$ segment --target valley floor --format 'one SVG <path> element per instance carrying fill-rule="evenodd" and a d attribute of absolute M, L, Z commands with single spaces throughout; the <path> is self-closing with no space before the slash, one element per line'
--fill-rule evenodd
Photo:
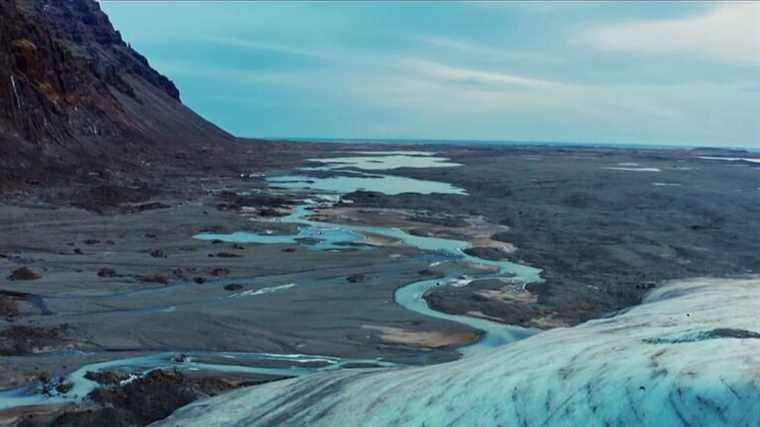
<path fill-rule="evenodd" d="M 229 233 L 242 230 L 276 235 L 294 233 L 294 225 L 274 220 L 313 195 L 308 191 L 270 188 L 257 169 L 254 175 L 226 173 L 166 177 L 153 197 L 128 199 L 102 206 L 81 204 L 104 197 L 50 197 L 51 192 L 6 200 L 0 204 L 0 355 L 0 391 L 43 382 L 54 388 L 66 384 L 56 379 L 92 363 L 163 353 L 175 354 L 181 364 L 186 354 L 263 353 L 328 356 L 360 361 L 359 368 L 374 360 L 405 365 L 434 364 L 458 359 L 457 348 L 478 340 L 480 332 L 464 325 L 407 310 L 394 302 L 394 292 L 403 285 L 447 272 L 431 270 L 427 252 L 378 235 L 369 235 L 369 245 L 355 245 L 329 251 L 314 251 L 309 240 L 270 245 L 193 239 L 198 232 Z M 466 190 L 466 194 L 388 194 L 360 191 L 343 196 L 352 203 L 314 211 L 315 218 L 339 223 L 392 226 L 416 235 L 461 239 L 471 243 L 473 255 L 486 259 L 504 259 L 541 268 L 543 281 L 524 285 L 496 280 L 474 280 L 464 287 L 439 286 L 424 296 L 435 310 L 537 329 L 574 325 L 632 306 L 667 280 L 705 276 L 734 277 L 760 272 L 760 238 L 760 169 L 750 164 L 701 159 L 698 152 L 544 148 L 530 147 L 513 149 L 426 147 L 465 166 L 446 168 L 409 168 L 382 170 L 383 174 L 447 183 Z M 250 372 L 244 375 L 208 374 L 227 385 L 212 388 L 195 380 L 158 377 L 155 381 L 193 389 L 192 396 L 134 422 L 163 418 L 179 405 L 238 386 L 286 377 Z M 0 411 L 0 422 L 16 423 L 31 411 L 42 424 L 73 408 L 56 406 Z M 232 359 L 231 363 L 265 367 L 277 362 L 288 370 L 305 362 Z M 346 150 L 373 149 L 345 145 L 309 153 L 316 156 L 342 155 Z M 97 195 L 118 190 L 82 188 Z M 346 172 L 322 171 L 313 176 L 339 175 Z M 210 355 L 205 362 L 221 363 Z M 102 401 L 87 407 L 102 408 Z"/>

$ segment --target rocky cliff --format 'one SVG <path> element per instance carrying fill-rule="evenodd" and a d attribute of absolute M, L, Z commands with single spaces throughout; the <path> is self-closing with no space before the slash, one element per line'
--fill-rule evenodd
<path fill-rule="evenodd" d="M 0 181 L 74 172 L 87 163 L 131 162 L 164 156 L 185 156 L 195 147 L 232 140 L 232 137 L 197 115 L 181 103 L 179 91 L 169 79 L 152 69 L 146 59 L 127 44 L 94 0 L 0 0 L 0 168 Z"/>

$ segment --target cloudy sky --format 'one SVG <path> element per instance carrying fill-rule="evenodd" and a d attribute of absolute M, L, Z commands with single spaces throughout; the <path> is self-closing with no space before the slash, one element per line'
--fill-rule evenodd
<path fill-rule="evenodd" d="M 203 115 L 239 136 L 284 137 L 400 138 L 551 141 L 645 144 L 670 144 L 760 147 L 760 3 L 636 3 L 568 2 L 548 3 L 494 2 L 392 3 L 351 2 L 278 3 L 231 1 L 158 2 L 102 1 L 102 6 L 128 42 L 148 57 L 152 65 L 178 83 L 184 101 Z"/>

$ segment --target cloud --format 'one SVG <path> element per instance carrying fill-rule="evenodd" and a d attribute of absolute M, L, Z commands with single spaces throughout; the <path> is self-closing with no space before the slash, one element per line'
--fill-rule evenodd
<path fill-rule="evenodd" d="M 518 50 L 513 47 L 508 48 L 498 48 L 488 45 L 474 43 L 467 41 L 454 39 L 446 37 L 425 36 L 423 37 L 418 37 L 417 41 L 432 47 L 440 48 L 482 58 L 512 61 L 525 61 L 545 63 L 560 63 L 560 59 L 555 56 Z"/>
<path fill-rule="evenodd" d="M 105 6 L 124 33 L 161 70 L 176 80 L 190 105 L 239 134 L 271 135 L 569 140 L 734 145 L 760 145 L 760 123 L 755 118 L 760 90 L 756 82 L 759 5 L 723 3 L 669 4 L 586 2 L 448 2 L 434 7 L 379 3 L 369 7 L 346 7 L 341 3 L 315 7 L 299 3 L 189 2 L 179 5 L 169 0 L 148 11 L 131 2 L 106 2 Z"/>
<path fill-rule="evenodd" d="M 580 34 L 579 41 L 603 50 L 650 54 L 690 54 L 711 57 L 729 61 L 760 62 L 760 2 L 745 2 L 720 4 L 705 14 L 679 19 L 634 21 L 629 23 L 598 27 Z"/>
<path fill-rule="evenodd" d="M 421 42 L 432 46 L 461 51 L 468 52 L 475 54 L 496 55 L 504 55 L 505 51 L 504 50 L 478 45 L 464 41 L 452 39 L 444 37 L 433 37 L 427 36 L 425 37 L 420 37 L 417 39 Z"/>
<path fill-rule="evenodd" d="M 574 140 L 592 142 L 658 143 L 669 144 L 756 145 L 759 127 L 754 117 L 755 96 L 739 84 L 731 85 L 702 82 L 684 82 L 667 86 L 617 82 L 610 84 L 586 84 L 547 80 L 482 69 L 466 68 L 415 58 L 398 58 L 396 70 L 353 76 L 344 82 L 355 105 L 371 105 L 379 111 L 391 111 L 398 114 L 393 121 L 378 120 L 373 123 L 385 126 L 384 136 L 412 136 L 439 137 L 444 129 L 447 138 L 461 138 L 547 140 Z M 726 123 L 731 123 L 732 132 L 726 132 Z"/>
<path fill-rule="evenodd" d="M 454 67 L 425 60 L 417 59 L 407 59 L 402 61 L 402 64 L 422 75 L 449 82 L 475 86 L 480 86 L 492 88 L 497 87 L 508 87 L 541 88 L 541 89 L 562 87 L 564 84 L 552 81 L 500 72 L 487 71 L 475 69 Z"/>
<path fill-rule="evenodd" d="M 244 48 L 255 50 L 269 51 L 289 55 L 293 55 L 317 58 L 322 59 L 328 59 L 329 56 L 321 52 L 296 48 L 282 44 L 268 43 L 233 37 L 209 35 L 207 36 L 201 36 L 199 40 L 207 41 L 224 46 Z"/>

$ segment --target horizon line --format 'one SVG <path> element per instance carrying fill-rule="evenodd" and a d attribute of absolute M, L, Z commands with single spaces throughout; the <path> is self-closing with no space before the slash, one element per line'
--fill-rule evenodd
<path fill-rule="evenodd" d="M 506 145 L 557 146 L 580 146 L 614 148 L 614 147 L 627 148 L 693 149 L 742 150 L 755 152 L 760 151 L 760 146 L 728 146 L 702 145 L 698 143 L 688 144 L 673 143 L 669 144 L 655 143 L 594 142 L 551 140 L 522 140 L 500 139 L 445 139 L 423 138 L 389 138 L 355 137 L 329 137 L 267 136 L 252 137 L 244 136 L 238 136 L 238 138 L 271 141 L 314 142 L 357 143 L 367 142 L 409 144 L 407 145 L 439 144 Z"/>

